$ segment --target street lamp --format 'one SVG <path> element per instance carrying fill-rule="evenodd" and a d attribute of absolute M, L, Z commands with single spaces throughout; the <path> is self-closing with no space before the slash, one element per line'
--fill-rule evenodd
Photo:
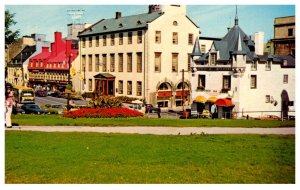
<path fill-rule="evenodd" d="M 71 62 L 71 57 L 73 56 L 71 52 L 68 57 L 68 82 L 67 86 L 71 86 L 70 75 L 70 70 L 71 66 L 70 68 Z M 67 111 L 71 110 L 70 109 L 70 92 L 68 92 L 67 95 Z"/>

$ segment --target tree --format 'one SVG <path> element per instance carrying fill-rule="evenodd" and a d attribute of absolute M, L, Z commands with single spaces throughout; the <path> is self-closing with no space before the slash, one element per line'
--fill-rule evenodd
<path fill-rule="evenodd" d="M 18 23 L 14 20 L 15 13 L 10 13 L 9 10 L 5 10 L 5 44 L 10 44 L 16 40 L 19 36 L 19 30 L 13 31 L 11 30 L 11 26 L 15 25 L 16 24 Z"/>

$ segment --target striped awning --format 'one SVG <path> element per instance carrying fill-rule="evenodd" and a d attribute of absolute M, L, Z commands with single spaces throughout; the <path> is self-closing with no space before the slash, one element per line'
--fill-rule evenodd
<path fill-rule="evenodd" d="M 216 102 L 218 98 L 214 96 L 213 96 L 209 98 L 208 98 L 207 102 L 215 103 Z"/>
<path fill-rule="evenodd" d="M 203 96 L 197 96 L 194 101 L 200 103 L 205 103 L 206 102 L 206 98 Z"/>

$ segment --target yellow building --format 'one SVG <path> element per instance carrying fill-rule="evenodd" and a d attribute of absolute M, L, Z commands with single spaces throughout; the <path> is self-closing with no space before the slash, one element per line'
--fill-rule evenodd
<path fill-rule="evenodd" d="M 150 5 L 148 13 L 122 17 L 122 12 L 116 12 L 115 18 L 107 19 L 103 19 L 94 24 L 79 34 L 80 43 L 79 48 L 79 60 L 75 60 L 76 64 L 77 77 L 74 77 L 73 84 L 76 91 L 85 92 L 93 92 L 99 95 L 106 95 L 135 97 L 141 99 L 145 99 L 147 103 L 157 104 L 162 107 L 174 108 L 182 106 L 182 97 L 189 102 L 191 90 L 190 55 L 193 49 L 194 40 L 199 36 L 199 27 L 188 18 L 186 14 L 186 6 L 182 5 L 168 5 L 164 6 L 154 5 Z M 182 80 L 184 76 L 184 89 L 182 89 Z"/>

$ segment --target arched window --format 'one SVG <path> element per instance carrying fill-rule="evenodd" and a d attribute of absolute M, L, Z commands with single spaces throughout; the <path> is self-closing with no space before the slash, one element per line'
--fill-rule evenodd
<path fill-rule="evenodd" d="M 167 83 L 162 83 L 161 85 L 160 83 L 159 90 L 170 90 L 171 88 L 169 84 Z"/>
<path fill-rule="evenodd" d="M 177 21 L 173 21 L 173 25 L 175 26 L 179 26 L 178 25 Z"/>

